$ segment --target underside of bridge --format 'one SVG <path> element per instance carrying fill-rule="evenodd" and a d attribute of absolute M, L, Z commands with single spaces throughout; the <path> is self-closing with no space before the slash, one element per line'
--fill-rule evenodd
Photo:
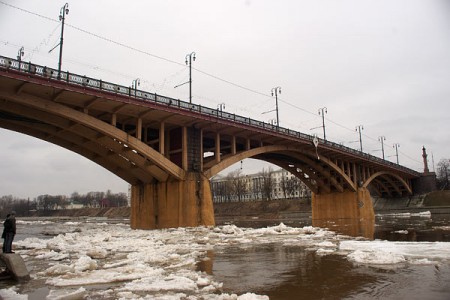
<path fill-rule="evenodd" d="M 238 116 L 209 109 L 208 114 L 202 113 L 206 108 L 190 105 L 177 100 L 113 85 L 80 77 L 78 84 L 69 83 L 69 78 L 76 76 L 64 73 L 61 80 L 57 80 L 53 73 L 43 70 L 41 75 L 0 68 L 0 127 L 23 133 L 60 146 L 86 157 L 131 184 L 131 228 L 148 229 L 187 226 L 214 225 L 214 214 L 209 179 L 226 168 L 246 158 L 254 158 L 275 164 L 295 175 L 313 191 L 313 219 L 340 218 L 374 218 L 370 193 L 382 196 L 394 197 L 412 193 L 411 180 L 418 176 L 412 171 L 374 158 L 323 140 L 315 147 L 310 136 L 282 132 L 271 124 L 254 126 L 251 121 L 236 122 Z M 22 65 L 21 69 L 32 70 L 32 66 Z M 125 89 L 127 94 L 113 92 Z M 101 87 L 112 87 L 108 91 Z"/>

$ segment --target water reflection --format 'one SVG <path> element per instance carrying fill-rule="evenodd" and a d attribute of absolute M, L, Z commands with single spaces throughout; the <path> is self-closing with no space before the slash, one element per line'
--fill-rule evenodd
<path fill-rule="evenodd" d="M 347 219 L 337 219 L 321 220 L 313 219 L 311 224 L 315 227 L 327 228 L 330 230 L 346 235 L 354 237 L 364 237 L 368 239 L 373 240 L 375 231 L 375 219 L 369 220 Z"/>
<path fill-rule="evenodd" d="M 343 256 L 335 255 L 322 256 L 314 251 L 301 247 L 274 245 L 266 245 L 262 247 L 217 249 L 214 253 L 209 253 L 208 269 L 202 270 L 214 275 L 215 279 L 224 283 L 223 288 L 225 292 L 242 293 L 250 290 L 255 293 L 267 295 L 272 299 L 449 299 L 450 287 L 449 277 L 450 269 L 449 265 L 404 265 L 393 267 L 389 265 L 375 267 L 354 264 Z M 365 222 L 361 221 L 355 222 L 348 220 L 336 220 L 324 222 L 318 222 L 309 218 L 285 220 L 281 220 L 286 225 L 302 227 L 311 225 L 323 227 L 347 235 L 364 237 L 371 240 L 378 239 L 393 241 L 435 241 L 450 242 L 450 215 L 417 216 L 380 215 L 373 221 Z M 233 220 L 233 224 L 248 227 L 263 227 L 279 224 L 280 220 L 248 220 Z"/>
<path fill-rule="evenodd" d="M 299 247 L 289 247 L 277 245 L 263 245 L 265 246 L 246 248 L 228 248 L 226 251 L 208 255 L 211 259 L 206 265 L 203 261 L 199 266 L 199 270 L 207 272 L 214 276 L 217 281 L 224 282 L 224 291 L 238 294 L 250 291 L 267 295 L 272 299 L 296 299 L 300 297 L 304 299 L 339 299 L 352 294 L 377 281 L 377 277 L 366 273 L 356 272 L 353 265 L 348 261 L 340 256 L 336 255 L 321 256 L 312 251 Z"/>

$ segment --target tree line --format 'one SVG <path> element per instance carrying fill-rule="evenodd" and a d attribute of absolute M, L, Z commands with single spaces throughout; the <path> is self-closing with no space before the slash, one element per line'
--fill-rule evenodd
<path fill-rule="evenodd" d="M 72 193 L 70 197 L 63 195 L 40 195 L 33 199 L 32 200 L 15 197 L 11 195 L 0 196 L 0 211 L 3 218 L 8 213 L 15 211 L 17 215 L 26 216 L 35 210 L 42 210 L 46 211 L 55 210 L 62 210 L 72 208 L 75 206 L 82 207 L 119 207 L 128 206 L 128 198 L 126 193 L 113 193 L 109 190 L 106 192 L 89 192 L 86 194 L 81 194 L 77 192 Z"/>
<path fill-rule="evenodd" d="M 438 189 L 443 190 L 450 190 L 450 184 L 449 180 L 450 172 L 450 159 L 442 159 L 438 162 L 437 166 L 437 170 L 436 174 L 437 178 L 437 185 Z"/>

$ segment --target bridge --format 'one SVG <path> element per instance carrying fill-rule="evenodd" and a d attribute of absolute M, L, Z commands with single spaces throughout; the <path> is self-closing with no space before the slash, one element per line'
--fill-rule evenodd
<path fill-rule="evenodd" d="M 209 179 L 226 168 L 246 158 L 253 158 L 272 163 L 291 172 L 307 185 L 313 193 L 312 206 L 312 218 L 319 220 L 331 218 L 374 219 L 374 214 L 370 194 L 385 197 L 399 197 L 413 194 L 422 183 L 423 175 L 405 167 L 347 147 L 303 133 L 223 111 L 88 77 L 56 70 L 51 68 L 0 56 L 0 127 L 32 136 L 60 146 L 83 156 L 112 172 L 131 185 L 131 227 L 143 229 L 214 225 L 214 213 Z"/>

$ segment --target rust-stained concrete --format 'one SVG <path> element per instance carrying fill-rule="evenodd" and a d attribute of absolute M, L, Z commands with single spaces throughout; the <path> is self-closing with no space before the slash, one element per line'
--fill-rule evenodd
<path fill-rule="evenodd" d="M 199 173 L 190 172 L 187 176 L 187 180 L 177 181 L 172 181 L 132 186 L 131 197 L 131 208 L 130 224 L 133 229 L 148 229 L 201 226 L 215 226 L 214 214 L 210 184 L 207 178 Z"/>

